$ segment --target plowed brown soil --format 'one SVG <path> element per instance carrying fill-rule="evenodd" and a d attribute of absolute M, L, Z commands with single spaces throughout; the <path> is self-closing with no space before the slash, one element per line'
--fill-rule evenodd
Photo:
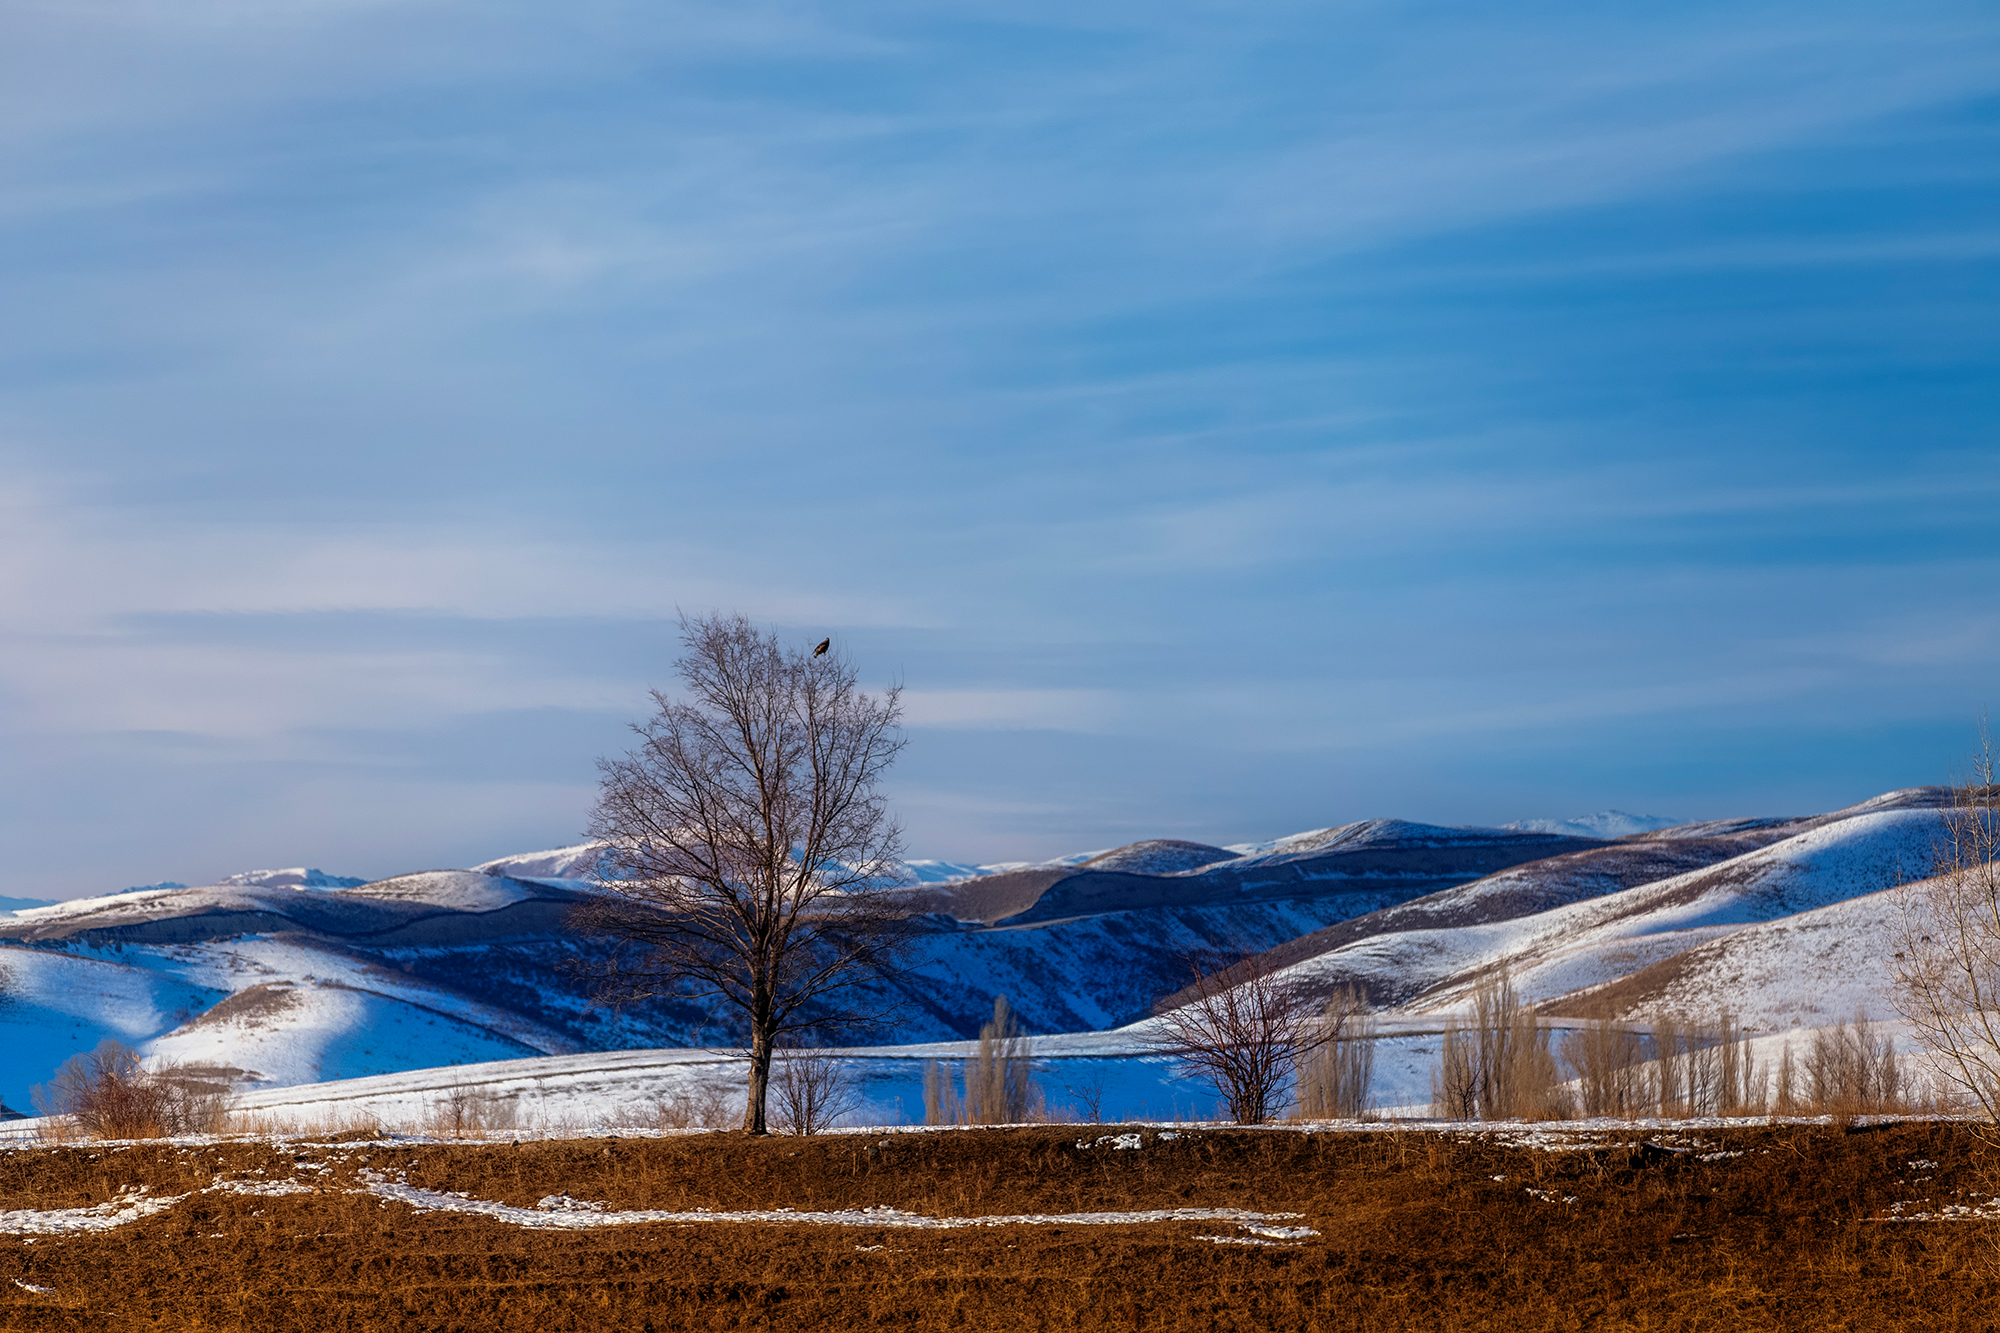
<path fill-rule="evenodd" d="M 221 1179 L 310 1182 L 313 1192 L 277 1197 L 195 1192 L 166 1213 L 104 1233 L 69 1238 L 0 1236 L 0 1327 L 25 1329 L 494 1330 L 791 1329 L 1974 1330 L 2000 1327 L 1999 1221 L 1897 1223 L 1891 1216 L 2000 1194 L 1993 1155 L 1965 1125 L 1914 1122 L 1861 1128 L 1770 1127 L 1596 1136 L 1595 1146 L 1556 1151 L 1510 1142 L 1507 1133 L 1199 1130 L 1129 1151 L 1093 1142 L 1109 1129 L 1005 1130 L 761 1140 L 725 1133 L 669 1139 L 395 1146 L 368 1143 L 81 1146 L 0 1152 L 0 1211 L 93 1206 L 136 1184 L 161 1195 L 198 1191 Z M 943 1231 L 791 1224 L 658 1223 L 562 1232 L 415 1208 L 362 1192 L 365 1171 L 404 1176 L 410 1185 L 524 1206 L 561 1192 L 619 1209 L 894 1207 L 934 1215 L 967 1216 L 1208 1206 L 1295 1212 L 1320 1233 L 1292 1248 L 1215 1243 L 1226 1222 L 1001 1227 Z"/>

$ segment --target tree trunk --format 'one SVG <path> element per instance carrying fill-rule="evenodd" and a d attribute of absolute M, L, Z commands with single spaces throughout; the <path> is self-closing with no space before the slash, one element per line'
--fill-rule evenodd
<path fill-rule="evenodd" d="M 768 1133 L 766 1115 L 770 1073 L 773 1056 L 777 1026 L 768 1001 L 756 996 L 753 1001 L 749 1071 L 745 1114 L 743 1128 L 751 1134 L 764 1135 Z"/>

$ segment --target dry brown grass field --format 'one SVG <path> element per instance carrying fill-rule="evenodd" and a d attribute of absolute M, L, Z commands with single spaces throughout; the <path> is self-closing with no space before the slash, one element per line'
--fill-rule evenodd
<path fill-rule="evenodd" d="M 1902 1221 L 1898 1215 L 1978 1203 L 2000 1192 L 2000 1157 L 1963 1123 L 1905 1123 L 1562 1134 L 1554 1147 L 1525 1143 L 1526 1131 L 1193 1129 L 1128 1150 L 1094 1142 L 1111 1128 L 1041 1128 L 757 1139 L 726 1133 L 638 1139 L 390 1145 L 378 1141 L 51 1146 L 0 1151 L 0 1211 L 98 1206 L 138 1187 L 184 1198 L 165 1211 L 102 1233 L 0 1237 L 0 1326 L 10 1329 L 502 1330 L 843 1329 L 1974 1330 L 2000 1327 L 2000 1220 Z M 948 1217 L 1204 1207 L 1295 1213 L 1318 1234 L 1291 1244 L 1253 1245 L 1203 1239 L 1239 1230 L 1217 1221 L 918 1230 L 804 1224 L 659 1222 L 556 1232 L 465 1213 L 425 1211 L 366 1192 L 370 1177 L 524 1207 L 557 1192 L 623 1209 L 891 1208 Z M 222 1182 L 300 1182 L 298 1193 L 268 1196 L 212 1189 Z"/>

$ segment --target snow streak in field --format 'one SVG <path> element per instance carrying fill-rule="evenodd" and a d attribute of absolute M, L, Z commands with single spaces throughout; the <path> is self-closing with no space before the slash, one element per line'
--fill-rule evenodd
<path fill-rule="evenodd" d="M 1113 1226 L 1182 1221 L 1222 1221 L 1239 1223 L 1261 1235 L 1283 1235 L 1286 1239 L 1319 1233 L 1303 1227 L 1265 1227 L 1258 1225 L 1300 1216 L 1295 1213 L 1263 1213 L 1229 1208 L 1186 1208 L 1120 1212 L 934 1217 L 883 1206 L 859 1209 L 801 1211 L 792 1209 L 723 1211 L 606 1210 L 604 1206 L 555 1195 L 533 1208 L 525 1208 L 378 1180 L 369 1182 L 370 1192 L 421 1210 L 470 1213 L 534 1229 L 583 1229 L 614 1225 L 653 1223 L 800 1223 L 821 1225 L 931 1230 L 1023 1225 Z"/>
<path fill-rule="evenodd" d="M 44 1210 L 17 1210 L 0 1212 L 0 1235 L 57 1235 L 107 1231 L 169 1210 L 190 1194 L 146 1198 L 144 1188 L 105 1203 L 83 1208 Z M 272 1181 L 221 1180 L 198 1192 L 273 1197 L 316 1192 L 311 1185 L 288 1179 Z"/>
<path fill-rule="evenodd" d="M 48 1210 L 17 1210 L 0 1212 L 0 1235 L 61 1235 L 104 1231 L 169 1210 L 187 1195 L 147 1199 L 135 1195 L 84 1208 Z"/>

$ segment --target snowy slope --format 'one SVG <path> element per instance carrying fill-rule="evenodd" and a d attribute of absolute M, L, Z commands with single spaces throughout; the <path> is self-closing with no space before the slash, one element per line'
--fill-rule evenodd
<path fill-rule="evenodd" d="M 61 1060 L 109 1036 L 161 1055 L 230 1068 L 245 1083 L 287 1082 L 441 1063 L 571 1050 L 587 1044 L 565 1025 L 544 1022 L 537 1010 L 563 1007 L 504 993 L 514 973 L 507 956 L 514 941 L 547 939 L 577 895 L 551 886 L 454 870 L 407 876 L 349 889 L 264 882 L 134 891 L 28 909 L 0 922 L 0 1099 L 19 1106 Z M 447 978 L 426 977 L 425 958 L 454 957 Z"/>
<path fill-rule="evenodd" d="M 1613 839 L 1677 826 L 1681 821 L 1656 816 L 1637 815 L 1617 810 L 1607 810 L 1593 814 L 1564 819 L 1530 819 L 1513 822 L 1503 826 L 1513 830 L 1558 833 L 1605 839 Z"/>
<path fill-rule="evenodd" d="M 1744 928 L 1677 953 L 1601 987 L 1576 991 L 1548 1008 L 1552 1016 L 1644 1018 L 1660 1011 L 1705 1018 L 1726 1007 L 1752 1029 L 1764 1031 L 1819 1027 L 1851 1018 L 1860 1009 L 1879 1019 L 1894 1013 L 1897 942 L 1908 897 L 1892 888 Z"/>
<path fill-rule="evenodd" d="M 1527 997 L 1544 1002 L 1580 989 L 1601 986 L 1745 927 L 1859 898 L 1928 870 L 1941 817 L 1931 809 L 1891 809 L 1828 823 L 1708 867 L 1543 912 L 1494 922 L 1402 930 L 1363 939 L 1291 965 L 1286 975 L 1315 990 L 1358 981 L 1378 996 L 1418 1012 L 1437 1012 L 1461 1006 L 1477 982 L 1504 965 Z"/>
<path fill-rule="evenodd" d="M 1227 849 L 1181 840 L 1149 840 L 1126 845 L 1085 859 L 1078 864 L 1089 869 L 1152 875 L 1167 875 L 1199 870 L 1234 858 L 1237 854 Z"/>

